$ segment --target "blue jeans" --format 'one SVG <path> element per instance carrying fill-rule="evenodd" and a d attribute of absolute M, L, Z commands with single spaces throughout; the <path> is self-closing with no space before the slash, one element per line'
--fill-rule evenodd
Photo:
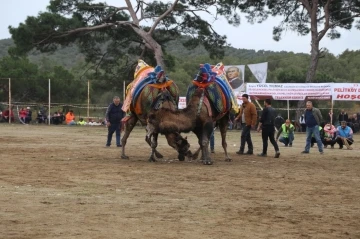
<path fill-rule="evenodd" d="M 109 127 L 108 128 L 108 132 L 107 141 L 106 145 L 110 146 L 111 144 L 112 136 L 115 131 L 116 133 L 116 145 L 121 145 L 120 140 L 121 133 L 120 132 L 121 128 L 121 124 L 120 123 L 116 124 L 111 123 Z"/>
<path fill-rule="evenodd" d="M 213 150 L 214 148 L 215 141 L 213 140 L 215 140 L 214 137 L 214 130 L 213 130 L 211 135 L 210 138 L 210 149 Z"/>
<path fill-rule="evenodd" d="M 280 137 L 279 140 L 280 142 L 285 144 L 286 145 L 290 145 L 288 144 L 292 145 L 294 138 L 294 133 L 290 133 L 289 132 L 288 137 L 284 138 L 286 137 Z"/>
<path fill-rule="evenodd" d="M 323 144 L 321 139 L 320 136 L 319 126 L 317 125 L 313 126 L 315 127 L 306 127 L 306 142 L 305 151 L 308 152 L 309 152 L 311 144 L 311 139 L 313 134 L 316 141 L 318 146 L 319 152 L 323 152 Z"/>

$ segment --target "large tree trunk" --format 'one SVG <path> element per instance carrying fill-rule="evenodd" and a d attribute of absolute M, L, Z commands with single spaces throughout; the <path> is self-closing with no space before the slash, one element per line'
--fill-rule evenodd
<path fill-rule="evenodd" d="M 305 83 L 312 83 L 314 78 L 316 74 L 317 67 L 320 54 L 319 47 L 319 42 L 317 30 L 313 31 L 312 32 L 311 51 L 311 59 L 309 67 L 307 72 L 306 79 Z M 295 121 L 299 119 L 305 107 L 305 102 L 307 101 L 298 101 L 296 113 L 296 117 Z"/>

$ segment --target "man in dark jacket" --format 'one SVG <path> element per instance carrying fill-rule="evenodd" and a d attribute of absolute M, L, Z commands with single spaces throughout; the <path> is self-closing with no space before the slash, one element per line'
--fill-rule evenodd
<path fill-rule="evenodd" d="M 263 110 L 257 130 L 259 133 L 261 129 L 262 130 L 263 152 L 257 155 L 260 156 L 265 157 L 267 156 L 268 140 L 269 139 L 275 150 L 275 158 L 279 158 L 280 154 L 278 145 L 274 138 L 275 128 L 275 122 L 274 124 L 276 114 L 275 110 L 271 106 L 271 99 L 266 99 L 264 103 L 265 104 L 265 108 Z"/>
<path fill-rule="evenodd" d="M 108 133 L 106 147 L 110 147 L 113 133 L 116 132 L 116 141 L 117 147 L 121 147 L 120 139 L 121 133 L 121 121 L 124 116 L 124 111 L 122 111 L 122 104 L 120 103 L 120 99 L 118 96 L 114 96 L 113 101 L 108 107 L 106 113 L 106 124 L 108 129 Z"/>

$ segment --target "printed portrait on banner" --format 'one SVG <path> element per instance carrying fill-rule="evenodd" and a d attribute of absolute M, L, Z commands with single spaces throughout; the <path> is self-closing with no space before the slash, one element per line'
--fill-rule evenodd
<path fill-rule="evenodd" d="M 245 89 L 244 81 L 245 65 L 227 65 L 226 67 L 225 65 L 225 70 L 226 76 L 231 86 L 235 93 L 236 95 L 236 92 L 244 91 Z"/>

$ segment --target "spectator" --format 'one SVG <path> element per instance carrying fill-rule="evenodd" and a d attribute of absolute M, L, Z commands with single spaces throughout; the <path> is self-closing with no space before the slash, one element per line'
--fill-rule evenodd
<path fill-rule="evenodd" d="M 293 139 L 294 141 L 294 136 L 295 128 L 293 124 L 292 125 L 289 119 L 287 119 L 282 125 L 279 129 L 276 138 L 276 140 L 278 140 L 286 146 L 284 147 L 290 146 L 288 147 L 292 147 Z M 279 137 L 282 132 L 282 135 L 279 140 Z"/>
<path fill-rule="evenodd" d="M 346 121 L 342 121 L 340 126 L 337 128 L 337 132 L 336 141 L 339 145 L 339 149 L 343 149 L 343 147 L 344 143 L 348 150 L 353 148 L 349 145 L 352 145 L 354 141 L 353 138 L 353 133 L 352 129 L 348 126 L 347 125 Z"/>
<path fill-rule="evenodd" d="M 46 113 L 42 110 L 40 110 L 39 112 L 38 110 L 37 117 L 36 119 L 39 124 L 42 123 L 46 123 L 47 118 Z"/>
<path fill-rule="evenodd" d="M 52 123 L 56 125 L 58 125 L 58 124 L 62 123 L 61 117 L 60 113 L 56 112 L 55 112 L 51 118 Z"/>
<path fill-rule="evenodd" d="M 32 112 L 30 108 L 31 107 L 27 107 L 26 112 L 27 114 L 25 119 L 25 123 L 28 124 L 32 121 Z"/>
<path fill-rule="evenodd" d="M 74 116 L 73 110 L 68 110 L 70 111 L 66 114 L 65 119 L 66 117 L 66 124 L 69 125 L 76 125 L 75 118 L 75 114 Z"/>
<path fill-rule="evenodd" d="M 118 96 L 114 96 L 113 99 L 113 103 L 110 104 L 107 109 L 106 114 L 106 119 L 108 130 L 108 134 L 107 138 L 106 147 L 110 147 L 113 133 L 116 132 L 116 141 L 117 147 L 121 147 L 122 146 L 120 142 L 121 132 L 121 121 L 124 116 L 125 112 L 120 108 L 122 108 L 122 104 L 120 103 L 120 99 Z"/>
<path fill-rule="evenodd" d="M 348 121 L 348 114 L 344 111 L 346 110 L 342 109 L 338 117 L 339 123 L 343 121 L 349 122 Z"/>
<path fill-rule="evenodd" d="M 4 123 L 5 122 L 9 122 L 9 117 L 10 119 L 10 121 L 13 122 L 15 121 L 14 114 L 13 115 L 13 110 L 9 110 L 9 108 L 8 108 L 4 111 L 3 111 L 2 115 Z"/>
<path fill-rule="evenodd" d="M 299 123 L 301 127 L 301 132 L 306 132 L 306 125 L 305 118 L 304 114 L 302 114 L 299 119 Z"/>
<path fill-rule="evenodd" d="M 21 110 L 19 112 L 19 117 L 21 122 L 24 123 L 25 123 L 27 114 L 27 112 L 25 108 L 21 108 Z"/>
<path fill-rule="evenodd" d="M 323 143 L 325 148 L 327 148 L 328 145 L 331 145 L 332 150 L 333 149 L 336 142 L 336 131 L 337 131 L 334 125 L 332 125 L 329 121 L 324 127 L 324 134 Z"/>
<path fill-rule="evenodd" d="M 83 118 L 80 118 L 78 122 L 76 123 L 79 125 L 86 125 L 87 124 L 84 120 Z"/>

